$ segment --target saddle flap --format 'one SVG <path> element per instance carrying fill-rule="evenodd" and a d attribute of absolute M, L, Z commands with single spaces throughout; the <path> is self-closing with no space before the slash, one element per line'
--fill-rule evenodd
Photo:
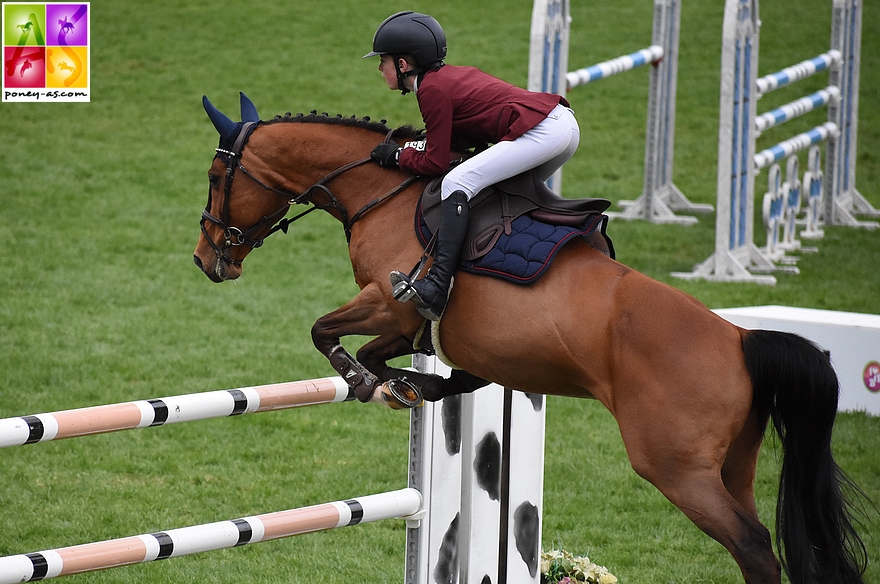
<path fill-rule="evenodd" d="M 469 203 L 471 209 L 467 231 L 461 253 L 461 259 L 474 260 L 486 254 L 504 233 L 510 234 L 512 221 L 523 214 L 538 209 L 538 205 L 524 197 L 508 194 L 493 186 L 482 190 L 479 194 L 471 199 Z M 429 231 L 434 234 L 440 224 L 440 188 L 443 178 L 438 178 L 429 183 L 422 195 L 420 213 Z"/>

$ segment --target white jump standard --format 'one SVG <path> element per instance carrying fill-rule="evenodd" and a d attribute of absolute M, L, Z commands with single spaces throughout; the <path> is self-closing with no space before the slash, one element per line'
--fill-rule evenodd
<path fill-rule="evenodd" d="M 692 204 L 672 182 L 680 13 L 679 0 L 655 0 L 651 46 L 592 66 L 568 72 L 568 55 L 570 40 L 570 0 L 535 0 L 532 17 L 528 89 L 535 91 L 553 92 L 563 95 L 569 90 L 646 65 L 651 65 L 646 134 L 644 185 L 642 195 L 634 201 L 619 201 L 626 211 L 607 215 L 624 219 L 647 219 L 656 223 L 694 224 L 698 219 L 691 216 L 676 216 L 673 211 L 712 212 L 712 206 Z M 547 182 L 557 193 L 561 193 L 561 170 Z"/>
<path fill-rule="evenodd" d="M 854 188 L 854 156 L 857 115 L 861 12 L 861 0 L 833 0 L 831 50 L 775 73 L 758 78 L 759 32 L 758 0 L 726 0 L 723 27 L 715 252 L 691 272 L 679 272 L 672 275 L 683 278 L 775 284 L 776 278 L 769 273 L 780 269 L 797 272 L 791 265 L 795 258 L 779 256 L 778 249 L 796 249 L 799 245 L 794 233 L 795 218 L 800 209 L 800 182 L 797 176 L 797 162 L 789 164 L 785 184 L 779 181 L 780 170 L 775 166 L 769 174 L 764 217 L 768 236 L 767 253 L 757 247 L 754 241 L 755 178 L 759 171 L 820 143 L 825 143 L 826 158 L 825 173 L 818 171 L 815 151 L 809 158 L 809 193 L 807 237 L 818 238 L 824 233 L 818 227 L 819 216 L 824 215 L 824 225 L 841 224 L 875 227 L 879 225 L 856 221 L 851 214 L 854 204 L 863 212 L 868 212 Z M 762 95 L 824 71 L 828 71 L 828 87 L 763 114 L 757 115 L 757 101 Z M 819 108 L 827 107 L 827 122 L 757 153 L 755 143 L 760 133 Z M 824 205 L 819 204 L 818 197 L 824 197 Z M 821 178 L 821 189 L 814 183 Z M 776 229 L 784 223 L 786 230 Z M 783 232 L 785 241 L 778 239 Z"/>
<path fill-rule="evenodd" d="M 825 174 L 831 178 L 825 202 L 825 224 L 850 226 L 874 229 L 880 227 L 880 223 L 873 221 L 860 221 L 853 215 L 860 214 L 873 219 L 880 219 L 880 211 L 872 206 L 856 189 L 856 163 L 860 74 L 863 0 L 833 0 L 832 31 L 831 46 L 841 52 L 844 65 L 829 71 L 829 84 L 840 87 L 842 99 L 829 105 L 829 121 L 834 121 L 838 126 L 840 133 L 836 149 L 827 156 Z"/>

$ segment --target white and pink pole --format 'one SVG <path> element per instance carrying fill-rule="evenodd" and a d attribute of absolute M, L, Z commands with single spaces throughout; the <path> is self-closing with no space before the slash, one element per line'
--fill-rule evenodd
<path fill-rule="evenodd" d="M 416 489 L 407 488 L 394 491 L 295 509 L 123 538 L 0 558 L 0 584 L 28 582 L 217 550 L 308 533 L 387 519 L 417 519 L 422 507 L 422 496 Z"/>
<path fill-rule="evenodd" d="M 226 390 L 215 391 L 97 406 L 70 410 L 0 419 L 0 448 L 95 434 L 192 421 L 336 402 L 349 401 L 354 398 L 345 382 L 339 377 L 324 378 Z"/>

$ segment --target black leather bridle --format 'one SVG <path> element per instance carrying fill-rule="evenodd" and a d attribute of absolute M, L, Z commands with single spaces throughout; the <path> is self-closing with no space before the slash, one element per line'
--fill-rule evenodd
<path fill-rule="evenodd" d="M 213 185 L 209 185 L 208 201 L 200 222 L 201 231 L 218 258 L 232 265 L 240 266 L 243 262 L 232 258 L 226 253 L 229 248 L 248 244 L 254 249 L 262 245 L 266 237 L 278 231 L 288 232 L 289 225 L 312 211 L 333 209 L 338 213 L 344 226 L 347 241 L 350 241 L 352 225 L 368 212 L 405 189 L 416 180 L 417 176 L 409 176 L 398 186 L 363 207 L 351 217 L 326 184 L 347 171 L 372 161 L 369 157 L 347 163 L 328 174 L 299 195 L 269 186 L 251 173 L 240 162 L 242 151 L 258 122 L 243 122 L 231 149 L 216 148 L 215 159 L 220 158 L 226 166 L 222 215 L 219 219 L 211 213 L 212 199 L 211 193 Z M 230 199 L 235 171 L 240 170 L 246 176 L 264 189 L 286 199 L 285 204 L 272 214 L 265 216 L 247 230 L 230 224 Z M 206 229 L 206 221 L 222 228 L 225 240 L 222 246 L 213 241 Z M 283 218 L 293 204 L 311 204 L 310 208 L 292 218 Z M 321 191 L 327 196 L 328 202 L 322 205 L 312 201 L 315 191 Z M 262 239 L 251 239 L 252 234 L 272 224 L 267 234 Z M 390 141 L 390 131 L 385 140 Z"/>

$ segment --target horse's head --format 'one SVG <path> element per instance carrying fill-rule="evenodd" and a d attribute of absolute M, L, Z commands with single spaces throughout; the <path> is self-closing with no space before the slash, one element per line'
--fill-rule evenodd
<path fill-rule="evenodd" d="M 317 113 L 277 116 L 273 120 L 261 121 L 252 102 L 241 94 L 241 122 L 235 122 L 215 108 L 205 96 L 202 104 L 221 137 L 209 172 L 210 185 L 207 205 L 202 214 L 200 237 L 194 253 L 195 264 L 215 283 L 240 277 L 244 258 L 269 235 L 279 230 L 285 231 L 292 222 L 317 209 L 328 212 L 342 223 L 347 237 L 351 241 L 353 225 L 378 208 L 387 209 L 386 201 L 409 189 L 420 178 L 394 169 L 382 169 L 371 160 L 370 150 L 382 139 L 400 142 L 415 137 L 416 131 L 407 125 L 393 132 L 382 122 Z M 291 206 L 300 204 L 310 207 L 291 218 L 284 217 Z M 410 203 L 414 206 L 418 194 L 414 188 Z M 410 223 L 413 209 L 407 209 L 408 218 L 403 222 Z"/>
<path fill-rule="evenodd" d="M 194 262 L 212 281 L 217 282 L 239 278 L 242 270 L 242 262 L 249 252 L 260 245 L 273 226 L 288 210 L 290 197 L 252 177 L 242 163 L 243 150 L 259 119 L 256 109 L 248 97 L 241 93 L 241 122 L 235 122 L 215 108 L 207 98 L 203 96 L 203 106 L 220 135 L 220 142 L 210 168 L 208 201 L 201 220 L 201 234 L 194 252 Z"/>

